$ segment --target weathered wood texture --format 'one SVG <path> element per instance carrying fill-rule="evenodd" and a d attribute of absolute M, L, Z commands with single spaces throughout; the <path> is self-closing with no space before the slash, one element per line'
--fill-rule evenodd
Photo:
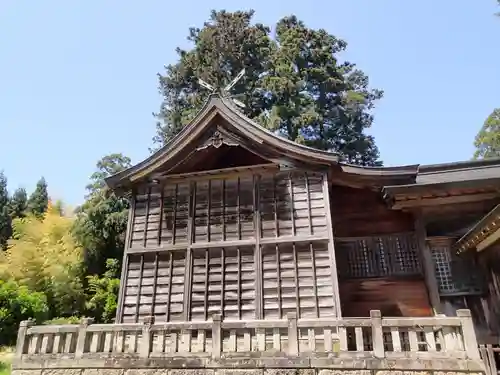
<path fill-rule="evenodd" d="M 334 235 L 337 237 L 347 237 L 368 236 L 388 234 L 403 232 L 409 232 L 414 230 L 414 220 L 411 214 L 399 211 L 389 209 L 383 200 L 380 193 L 365 189 L 358 189 L 333 185 L 330 196 L 332 208 L 332 217 L 334 229 Z"/>
<path fill-rule="evenodd" d="M 343 316 L 358 317 L 367 316 L 375 307 L 381 310 L 383 315 L 390 316 L 419 317 L 430 316 L 432 313 L 425 283 L 423 279 L 403 279 L 399 277 L 386 277 L 382 278 L 339 280 L 340 297 Z"/>
<path fill-rule="evenodd" d="M 484 293 L 484 275 L 479 268 L 477 256 L 473 251 L 459 255 L 452 249 L 452 245 L 455 239 L 451 238 L 434 238 L 430 237 L 428 241 L 435 268 L 435 273 L 439 290 L 440 296 L 480 295 Z"/>
<path fill-rule="evenodd" d="M 323 175 L 295 171 L 261 174 L 238 174 L 231 177 L 184 181 L 163 186 L 152 186 L 141 189 L 136 196 L 131 239 L 128 245 L 129 262 L 124 281 L 126 286 L 122 322 L 136 322 L 143 316 L 151 315 L 162 321 L 195 320 L 207 320 L 214 312 L 228 319 L 283 318 L 289 312 L 295 312 L 298 317 L 318 317 L 335 315 L 332 258 L 327 246 L 329 236 L 323 189 Z"/>
<path fill-rule="evenodd" d="M 173 251 L 160 253 L 134 254 L 129 255 L 128 273 L 123 281 L 125 285 L 123 315 L 123 322 L 139 322 L 139 316 L 154 316 L 161 320 L 172 321 L 183 321 L 184 313 L 183 308 L 186 258 L 184 251 Z"/>
<path fill-rule="evenodd" d="M 192 243 L 238 240 L 254 238 L 256 233 L 254 215 L 254 189 L 253 176 L 248 174 L 240 177 L 199 181 L 192 184 L 188 182 L 181 182 L 163 187 L 155 186 L 143 189 L 137 194 L 132 238 L 130 248 L 157 248 L 190 243 L 188 236 L 190 193 L 192 197 L 194 223 Z M 261 226 L 260 237 L 265 238 L 310 235 L 326 235 L 326 218 L 322 188 L 322 176 L 313 174 L 308 176 L 304 174 L 296 173 L 290 178 L 286 172 L 275 175 L 264 175 L 258 180 L 258 202 Z"/>
<path fill-rule="evenodd" d="M 497 344 L 500 337 L 500 245 L 497 244 L 486 250 L 476 254 L 471 251 L 460 256 L 469 256 L 476 255 L 478 259 L 479 272 L 483 276 L 484 286 L 480 294 L 476 288 L 475 293 L 463 291 L 454 295 L 445 295 L 442 299 L 445 309 L 447 315 L 453 314 L 457 309 L 466 308 L 471 310 L 473 320 L 478 336 L 480 343 L 488 343 Z"/>
<path fill-rule="evenodd" d="M 490 332 L 498 338 L 500 338 L 500 244 L 498 243 L 490 248 L 478 254 L 479 263 L 487 284 L 487 294 L 485 300 L 481 300 L 481 304 L 484 312 L 484 321 Z"/>
<path fill-rule="evenodd" d="M 336 238 L 335 243 L 340 278 L 358 278 L 417 275 L 422 275 L 422 268 L 415 235 L 412 233 L 399 233 L 391 235 L 370 237 L 342 238 Z"/>
<path fill-rule="evenodd" d="M 266 245 L 262 248 L 263 270 L 264 305 L 264 317 L 269 319 L 276 318 L 283 318 L 289 313 L 294 312 L 298 317 L 307 318 L 319 317 L 331 315 L 334 308 L 331 268 L 331 263 L 326 242 L 309 242 L 309 243 Z"/>
<path fill-rule="evenodd" d="M 416 239 L 414 233 L 400 233 L 391 235 L 373 237 L 337 238 L 335 242 L 336 256 L 339 272 L 339 284 L 340 298 L 343 316 L 366 316 L 370 310 L 379 309 L 387 316 L 429 316 L 431 312 L 427 290 L 422 273 L 422 266 L 418 252 Z"/>

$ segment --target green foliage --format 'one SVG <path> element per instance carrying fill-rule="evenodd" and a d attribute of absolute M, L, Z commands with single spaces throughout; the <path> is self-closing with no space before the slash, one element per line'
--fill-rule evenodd
<path fill-rule="evenodd" d="M 210 21 L 206 23 L 202 29 L 196 28 L 189 28 L 188 40 L 195 46 L 191 51 L 177 49 L 180 60 L 177 64 L 166 66 L 166 75 L 159 75 L 160 90 L 165 98 L 157 115 L 160 121 L 157 126 L 157 135 L 153 140 L 160 145 L 178 132 L 194 115 L 209 95 L 208 91 L 200 87 L 198 81 L 199 77 L 215 87 L 223 87 L 229 83 L 242 68 L 246 68 L 246 76 L 234 86 L 231 92 L 235 94 L 241 94 L 238 98 L 247 105 L 245 109 L 246 114 L 252 117 L 259 115 L 265 108 L 261 108 L 265 103 L 265 94 L 262 90 L 258 91 L 260 76 L 266 72 L 266 65 L 269 60 L 273 42 L 269 36 L 270 28 L 261 24 L 251 25 L 253 11 L 246 12 L 242 11 L 231 13 L 223 11 L 212 11 Z"/>
<path fill-rule="evenodd" d="M 131 159 L 125 156 L 120 153 L 113 153 L 105 156 L 96 163 L 96 171 L 91 175 L 90 179 L 91 181 L 86 187 L 89 195 L 87 197 L 91 196 L 92 194 L 97 193 L 106 189 L 105 178 L 120 172 L 125 169 L 131 167 Z"/>
<path fill-rule="evenodd" d="M 0 250 L 5 250 L 7 245 L 7 241 L 10 237 L 12 233 L 11 220 L 9 213 L 9 198 L 7 188 L 7 179 L 3 172 L 0 171 Z"/>
<path fill-rule="evenodd" d="M 26 190 L 23 188 L 19 188 L 15 190 L 15 191 L 10 200 L 9 205 L 9 214 L 12 219 L 21 218 L 25 217 L 27 209 L 27 204 L 28 200 Z"/>
<path fill-rule="evenodd" d="M 36 187 L 34 191 L 29 198 L 27 206 L 29 212 L 37 217 L 41 218 L 47 210 L 49 198 L 47 188 L 47 184 L 43 176 L 37 183 Z"/>
<path fill-rule="evenodd" d="M 75 324 L 79 324 L 81 319 L 80 317 L 76 316 L 70 316 L 68 317 L 59 317 L 44 321 L 43 324 L 46 325 L 56 325 Z"/>
<path fill-rule="evenodd" d="M 382 91 L 369 89 L 367 76 L 350 62 L 339 62 L 338 55 L 345 51 L 347 44 L 324 30 L 317 30 L 306 27 L 303 22 L 292 16 L 283 18 L 277 23 L 275 39 L 271 38 L 270 27 L 260 24 L 251 24 L 254 11 L 242 12 L 212 11 L 210 19 L 202 28 L 190 28 L 188 39 L 194 46 L 189 50 L 176 49 L 180 60 L 175 64 L 167 66 L 165 75 L 159 75 L 159 86 L 164 99 L 158 114 L 157 136 L 153 139 L 158 145 L 162 145 L 182 128 L 200 108 L 210 93 L 198 84 L 199 77 L 217 88 L 222 88 L 230 82 L 243 67 L 247 70 L 245 75 L 230 91 L 246 106 L 241 110 L 249 117 L 255 119 L 267 128 L 289 139 L 321 149 L 338 152 L 346 162 L 365 165 L 379 165 L 377 148 L 372 137 L 363 132 L 371 126 L 373 120 L 371 112 L 375 102 L 382 97 Z"/>
<path fill-rule="evenodd" d="M 43 218 L 31 214 L 22 219 L 13 220 L 14 236 L 9 241 L 8 249 L 2 255 L 0 259 L 0 276 L 4 279 L 14 280 L 19 284 L 25 286 L 30 290 L 45 294 L 50 307 L 50 316 L 70 316 L 83 310 L 84 301 L 84 289 L 82 283 L 82 249 L 78 246 L 71 233 L 74 219 L 67 217 L 62 217 L 50 204 Z"/>
<path fill-rule="evenodd" d="M 0 375 L 10 375 L 11 371 L 10 370 L 10 365 L 8 363 L 1 361 L 0 362 Z"/>
<path fill-rule="evenodd" d="M 115 259 L 108 259 L 106 262 L 106 271 L 102 277 L 96 275 L 88 276 L 88 296 L 90 297 L 87 302 L 86 306 L 89 311 L 92 311 L 93 315 L 97 322 L 110 323 L 115 317 L 117 306 L 117 298 L 120 284 L 119 273 L 119 261 Z"/>
<path fill-rule="evenodd" d="M 44 294 L 39 292 L 34 292 L 30 290 L 24 285 L 20 285 L 12 280 L 6 281 L 0 279 L 0 345 L 11 345 L 15 343 L 17 333 L 17 329 L 20 321 L 32 318 L 39 322 L 43 321 L 48 316 L 48 307 L 46 298 Z"/>
<path fill-rule="evenodd" d="M 101 275 L 106 271 L 106 260 L 111 258 L 122 260 L 123 254 L 125 233 L 127 224 L 129 203 L 126 199 L 117 196 L 105 187 L 104 178 L 110 175 L 130 167 L 130 159 L 120 154 L 112 154 L 103 158 L 96 163 L 97 170 L 91 177 L 91 183 L 86 187 L 89 193 L 84 204 L 77 209 L 77 216 L 73 230 L 73 234 L 84 250 L 87 273 Z"/>
<path fill-rule="evenodd" d="M 0 256 L 0 345 L 13 343 L 21 320 L 32 318 L 43 324 L 77 324 L 83 314 L 93 317 L 100 322 L 110 322 L 116 314 L 120 263 L 123 253 L 123 240 L 127 221 L 128 201 L 114 195 L 105 187 L 104 178 L 129 166 L 131 160 L 117 153 L 104 158 L 98 162 L 98 171 L 92 175 L 86 202 L 79 208 L 77 217 L 66 216 L 68 211 L 62 201 L 51 202 L 47 194 L 47 186 L 44 180 L 40 180 L 28 203 L 25 189 L 17 189 L 10 200 L 7 191 L 7 179 L 0 173 L 0 204 L 6 209 L 9 231 L 5 238 L 7 246 Z M 110 254 L 115 255 L 115 259 L 108 259 Z"/>
<path fill-rule="evenodd" d="M 475 138 L 474 145 L 476 148 L 474 155 L 474 159 L 480 159 L 500 157 L 500 107 L 491 113 L 486 120 Z"/>

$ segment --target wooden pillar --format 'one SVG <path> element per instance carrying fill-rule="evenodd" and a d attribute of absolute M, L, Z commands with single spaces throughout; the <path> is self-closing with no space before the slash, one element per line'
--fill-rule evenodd
<path fill-rule="evenodd" d="M 192 257 L 192 245 L 194 241 L 195 231 L 196 198 L 196 182 L 191 182 L 189 186 L 188 205 L 187 239 L 188 243 L 187 249 L 186 249 L 184 281 L 183 302 L 183 309 L 184 321 L 190 321 L 192 283 L 192 268 L 193 264 Z M 210 207 L 209 205 L 207 220 L 207 232 L 208 240 L 210 237 Z M 209 188 L 208 194 L 209 203 L 211 198 Z M 170 261 L 173 262 L 173 256 Z M 174 213 L 176 212 L 177 208 L 175 208 Z M 210 188 L 210 179 L 209 181 L 209 186 Z"/>
<path fill-rule="evenodd" d="M 323 192 L 326 218 L 327 222 L 327 230 L 329 238 L 328 241 L 328 248 L 330 256 L 330 260 L 332 277 L 333 294 L 334 302 L 334 307 L 336 316 L 340 318 L 341 316 L 341 309 L 339 291 L 338 276 L 336 260 L 335 248 L 333 231 L 332 216 L 332 212 L 330 202 L 328 174 L 326 172 L 323 176 Z"/>
<path fill-rule="evenodd" d="M 429 295 L 430 302 L 433 310 L 434 315 L 441 313 L 441 305 L 438 285 L 436 277 L 435 267 L 430 248 L 428 247 L 426 242 L 427 234 L 424 219 L 421 211 L 417 211 L 414 213 L 415 219 L 415 231 L 417 239 L 417 245 L 419 249 L 426 283 Z"/>
<path fill-rule="evenodd" d="M 128 251 L 131 245 L 132 231 L 135 212 L 135 191 L 131 191 L 129 197 L 130 206 L 128 215 L 128 219 L 126 233 L 125 237 L 124 252 L 122 260 L 122 266 L 117 304 L 117 308 L 115 320 L 116 323 L 121 323 L 123 319 L 123 308 L 125 296 L 125 292 L 127 280 L 128 266 L 129 260 Z"/>
<path fill-rule="evenodd" d="M 262 259 L 260 240 L 262 235 L 261 230 L 260 198 L 259 195 L 260 179 L 261 179 L 260 175 L 253 175 L 253 202 L 254 214 L 255 246 L 254 261 L 256 274 L 255 293 L 256 302 L 255 315 L 255 319 L 264 319 L 263 294 L 263 288 L 262 290 L 263 282 Z"/>

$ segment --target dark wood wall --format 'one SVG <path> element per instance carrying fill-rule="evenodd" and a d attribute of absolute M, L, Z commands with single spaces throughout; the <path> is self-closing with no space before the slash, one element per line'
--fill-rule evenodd
<path fill-rule="evenodd" d="M 334 233 L 336 240 L 336 255 L 339 268 L 339 290 L 343 316 L 368 316 L 371 309 L 381 310 L 384 316 L 427 316 L 432 314 L 426 285 L 423 276 L 420 251 L 415 235 L 414 217 L 408 213 L 389 209 L 381 197 L 381 194 L 367 189 L 360 189 L 338 186 L 333 186 L 331 190 L 332 219 Z"/>
<path fill-rule="evenodd" d="M 414 219 L 411 214 L 400 211 L 389 209 L 382 198 L 380 192 L 375 192 L 368 189 L 359 189 L 334 185 L 331 189 L 332 218 L 335 237 L 363 237 L 367 236 L 409 232 L 414 231 Z"/>
<path fill-rule="evenodd" d="M 430 316 L 432 313 L 430 305 L 426 286 L 423 280 L 419 278 L 380 277 L 381 278 L 364 279 L 340 280 L 339 284 L 342 310 L 343 316 L 357 317 L 362 316 L 369 316 L 370 310 L 376 309 L 381 310 L 383 316 Z"/>
<path fill-rule="evenodd" d="M 483 303 L 484 309 L 484 322 L 491 332 L 500 338 L 500 243 L 497 243 L 490 248 L 478 254 L 479 264 L 484 275 L 487 287 L 486 303 Z"/>
<path fill-rule="evenodd" d="M 474 254 L 472 250 L 468 250 L 472 253 L 465 255 L 474 255 L 476 259 L 479 268 L 478 271 L 483 278 L 484 286 L 483 293 L 465 294 L 454 296 L 441 296 L 441 301 L 444 308 L 444 312 L 448 315 L 455 315 L 457 309 L 470 309 L 475 326 L 478 339 L 481 343 L 499 344 L 500 335 L 500 244 L 496 244 L 491 247 L 478 253 Z"/>

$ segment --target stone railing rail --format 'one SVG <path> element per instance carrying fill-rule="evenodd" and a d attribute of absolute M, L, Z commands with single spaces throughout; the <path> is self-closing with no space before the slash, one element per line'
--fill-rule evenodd
<path fill-rule="evenodd" d="M 452 361 L 480 363 L 480 355 L 469 310 L 459 310 L 456 317 L 396 318 L 382 318 L 380 311 L 371 311 L 370 318 L 320 319 L 298 319 L 294 313 L 281 320 L 222 321 L 220 315 L 214 315 L 212 321 L 202 321 L 157 323 L 151 318 L 147 318 L 141 323 L 105 324 L 92 324 L 92 319 L 84 318 L 79 325 L 55 325 L 33 326 L 31 321 L 22 321 L 19 331 L 14 363 L 14 369 L 43 367 L 64 359 L 71 366 L 80 366 L 119 367 L 134 361 L 139 366 L 163 366 L 195 368 L 223 366 L 238 367 L 327 367 L 334 362 L 357 368 L 364 366 L 359 363 L 364 360 L 402 361 L 406 363 L 430 360 L 441 360 L 442 366 L 451 366 Z"/>

